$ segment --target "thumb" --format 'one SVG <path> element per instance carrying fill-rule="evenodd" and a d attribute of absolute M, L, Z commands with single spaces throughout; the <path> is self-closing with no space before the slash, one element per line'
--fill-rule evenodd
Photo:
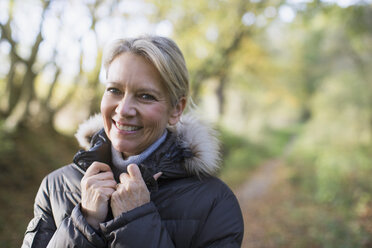
<path fill-rule="evenodd" d="M 138 166 L 135 164 L 130 164 L 129 166 L 128 164 L 127 171 L 128 173 L 131 178 L 133 178 L 142 179 L 142 175 L 140 171 Z"/>
<path fill-rule="evenodd" d="M 159 172 L 155 174 L 154 173 L 153 177 L 155 180 L 159 180 L 157 179 L 164 173 L 161 172 Z"/>

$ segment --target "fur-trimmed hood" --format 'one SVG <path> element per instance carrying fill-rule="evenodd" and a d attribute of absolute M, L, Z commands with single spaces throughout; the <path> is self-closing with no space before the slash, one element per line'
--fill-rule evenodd
<path fill-rule="evenodd" d="M 186 114 L 182 116 L 180 121 L 174 126 L 168 127 L 168 130 L 176 134 L 177 138 L 182 144 L 182 146 L 190 149 L 193 155 L 192 157 L 185 160 L 185 168 L 190 174 L 197 175 L 215 175 L 219 168 L 220 161 L 219 142 L 216 131 L 208 125 L 200 120 L 193 114 Z M 94 134 L 103 128 L 103 120 L 101 114 L 96 114 L 80 125 L 75 135 L 81 147 L 88 150 L 92 147 L 90 142 Z"/>

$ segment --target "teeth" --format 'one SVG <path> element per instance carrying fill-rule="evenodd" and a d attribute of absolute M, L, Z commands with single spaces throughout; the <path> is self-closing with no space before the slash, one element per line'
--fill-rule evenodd
<path fill-rule="evenodd" d="M 136 131 L 140 129 L 140 127 L 134 126 L 129 126 L 121 125 L 117 124 L 118 129 L 124 131 Z"/>

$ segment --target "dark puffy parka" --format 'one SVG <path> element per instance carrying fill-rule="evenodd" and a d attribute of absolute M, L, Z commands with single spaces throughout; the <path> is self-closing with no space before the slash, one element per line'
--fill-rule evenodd
<path fill-rule="evenodd" d="M 77 135 L 79 142 L 86 149 L 80 151 L 75 155 L 74 162 L 51 173 L 43 179 L 35 200 L 34 209 L 34 217 L 30 222 L 26 231 L 22 247 L 51 247 L 55 248 L 77 247 L 81 248 L 98 247 L 133 247 L 137 248 L 158 247 L 166 248 L 177 247 L 240 247 L 243 236 L 243 223 L 241 211 L 237 199 L 229 188 L 220 180 L 213 176 L 217 171 L 219 162 L 218 143 L 214 131 L 191 115 L 182 118 L 179 124 L 169 129 L 166 139 L 139 167 L 150 192 L 151 201 L 146 204 L 113 218 L 110 210 L 105 222 L 100 224 L 99 230 L 92 228 L 83 216 L 81 210 L 81 191 L 80 182 L 87 168 L 94 161 L 105 162 L 111 166 L 111 145 L 102 127 L 102 116 L 95 116 L 80 126 Z M 160 170 L 163 174 L 156 182 L 152 176 Z M 113 170 L 115 177 L 118 178 L 117 173 Z"/>

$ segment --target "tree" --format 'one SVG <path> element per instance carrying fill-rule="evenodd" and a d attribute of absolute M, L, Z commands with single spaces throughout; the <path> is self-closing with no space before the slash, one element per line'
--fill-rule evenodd
<path fill-rule="evenodd" d="M 75 2 L 66 2 L 60 3 L 46 0 L 42 0 L 31 6 L 24 6 L 18 1 L 8 1 L 8 17 L 5 23 L 0 23 L 1 36 L 0 41 L 9 44 L 10 50 L 8 56 L 9 64 L 9 70 L 4 80 L 6 84 L 0 101 L 1 115 L 4 119 L 3 128 L 10 132 L 15 131 L 19 125 L 29 126 L 36 121 L 40 124 L 48 126 L 53 128 L 53 120 L 56 114 L 72 100 L 75 94 L 79 91 L 79 87 L 85 87 L 87 92 L 93 92 L 91 98 L 86 104 L 91 112 L 97 112 L 100 94 L 99 89 L 99 75 L 101 67 L 102 47 L 99 43 L 99 39 L 96 28 L 96 24 L 100 19 L 96 12 L 103 8 L 109 9 L 108 17 L 117 1 L 105 2 L 97 1 L 77 6 L 86 11 L 84 20 L 90 23 L 81 34 L 76 35 L 63 32 L 63 27 L 68 20 L 62 17 L 66 13 L 65 9 L 73 9 Z M 65 93 L 56 95 L 56 91 L 62 83 L 62 76 L 66 76 L 65 70 L 66 60 L 64 52 L 60 50 L 63 40 L 75 43 L 77 62 L 77 71 L 74 76 L 73 83 Z M 23 41 L 17 26 L 23 17 L 21 12 L 30 7 L 37 13 L 30 13 L 31 18 L 38 20 L 38 28 L 33 27 L 36 32 L 29 34 L 36 35 L 31 45 Z M 92 33 L 94 34 L 94 40 L 97 53 L 93 68 L 89 70 L 84 69 L 84 62 L 86 58 L 82 41 Z M 44 39 L 48 36 L 48 26 L 56 18 L 60 24 L 54 24 L 54 29 L 62 28 L 54 33 L 58 36 L 56 42 L 52 44 Z M 36 85 L 47 72 L 52 73 L 50 83 L 42 82 L 44 87 L 48 87 L 47 93 L 43 95 L 37 92 Z M 41 48 L 42 44 L 52 45 L 52 55 L 46 60 L 40 58 L 42 53 Z M 29 55 L 22 53 L 22 47 L 30 51 Z"/>
<path fill-rule="evenodd" d="M 0 23 L 1 33 L 1 40 L 5 40 L 11 45 L 10 53 L 11 59 L 10 69 L 7 80 L 6 92 L 4 98 L 4 102 L 2 111 L 3 115 L 7 116 L 5 122 L 5 128 L 9 130 L 13 130 L 23 121 L 24 121 L 29 111 L 29 104 L 35 96 L 35 79 L 37 75 L 33 69 L 35 64 L 40 45 L 43 40 L 43 37 L 41 32 L 43 25 L 43 21 L 40 22 L 38 32 L 34 43 L 31 49 L 31 52 L 28 58 L 24 59 L 17 51 L 17 44 L 12 35 L 11 23 L 13 19 L 13 5 L 11 3 L 8 20 L 4 25 Z M 21 65 L 25 66 L 25 71 L 22 77 L 22 81 L 20 85 L 15 82 L 17 74 L 16 66 L 17 68 Z M 49 1 L 42 1 L 42 9 L 41 19 L 43 20 L 50 3 Z"/>
<path fill-rule="evenodd" d="M 225 90 L 233 82 L 229 80 L 231 72 L 235 63 L 236 55 L 241 50 L 245 40 L 251 40 L 254 44 L 254 36 L 264 31 L 273 19 L 274 15 L 270 14 L 265 17 L 264 12 L 268 12 L 268 8 L 273 11 L 282 4 L 281 1 L 264 1 L 254 2 L 242 0 L 226 1 L 211 0 L 198 2 L 182 1 L 157 1 L 156 5 L 158 9 L 153 18 L 154 22 L 159 22 L 164 19 L 170 20 L 174 28 L 174 38 L 179 42 L 181 49 L 185 52 L 190 71 L 190 78 L 192 93 L 195 102 L 199 102 L 202 95 L 201 89 L 206 80 L 213 78 L 219 83 L 215 93 L 219 104 L 218 109 L 221 117 L 223 116 L 226 101 Z M 259 19 L 264 20 L 265 24 L 255 22 Z M 247 72 L 252 71 L 247 65 L 245 69 Z"/>

